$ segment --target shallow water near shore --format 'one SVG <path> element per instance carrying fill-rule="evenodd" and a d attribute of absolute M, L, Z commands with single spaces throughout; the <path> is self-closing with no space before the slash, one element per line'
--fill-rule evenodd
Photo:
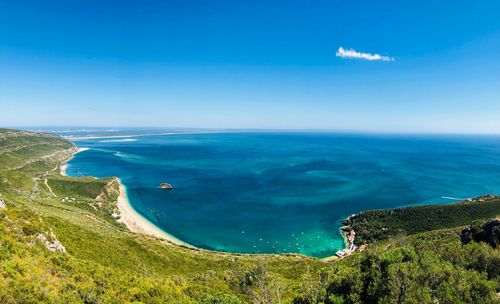
<path fill-rule="evenodd" d="M 487 193 L 500 193 L 500 136 L 443 136 L 324 133 L 247 132 L 243 133 L 181 134 L 124 138 L 96 138 L 74 141 L 78 146 L 91 149 L 77 154 L 69 161 L 66 173 L 71 176 L 118 176 L 127 187 L 128 196 L 133 207 L 146 218 L 172 235 L 196 247 L 242 253 L 298 253 L 319 257 L 329 256 L 344 246 L 339 230 L 341 222 L 345 217 L 362 210 L 428 203 L 446 203 Z M 164 182 L 172 184 L 176 189 L 163 191 L 158 185 Z"/>

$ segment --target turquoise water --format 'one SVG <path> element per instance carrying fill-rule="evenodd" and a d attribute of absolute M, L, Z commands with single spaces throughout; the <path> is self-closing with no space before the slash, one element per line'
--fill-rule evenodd
<path fill-rule="evenodd" d="M 500 137 L 367 135 L 363 134 L 301 133 L 270 133 L 238 133 L 184 134 L 122 138 L 102 138 L 74 141 L 78 146 L 91 148 L 75 156 L 69 163 L 67 174 L 74 176 L 90 175 L 99 177 L 119 176 L 126 186 L 131 203 L 136 210 L 165 231 L 186 242 L 199 247 L 233 252 L 256 253 L 277 253 L 292 252 L 321 257 L 330 255 L 344 246 L 339 231 L 340 221 L 349 215 L 366 209 L 385 208 L 424 203 L 449 203 L 455 201 L 444 197 L 465 198 L 488 193 L 500 193 Z M 157 187 L 162 182 L 171 183 L 176 189 L 167 192 Z"/>

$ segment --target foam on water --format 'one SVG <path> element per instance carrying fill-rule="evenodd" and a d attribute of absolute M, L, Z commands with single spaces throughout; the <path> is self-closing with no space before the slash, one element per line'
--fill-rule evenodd
<path fill-rule="evenodd" d="M 111 139 L 105 140 L 101 140 L 99 141 L 105 143 L 108 142 L 133 142 L 139 140 L 135 138 L 121 138 L 119 139 Z"/>

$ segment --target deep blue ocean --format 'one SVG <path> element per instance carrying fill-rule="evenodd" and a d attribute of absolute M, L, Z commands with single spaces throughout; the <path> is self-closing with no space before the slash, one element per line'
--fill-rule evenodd
<path fill-rule="evenodd" d="M 397 135 L 331 133 L 242 132 L 238 133 L 184 134 L 114 138 L 75 139 L 76 145 L 90 149 L 76 155 L 69 163 L 67 174 L 73 176 L 119 176 L 127 187 L 129 199 L 136 210 L 165 231 L 186 242 L 198 247 L 232 252 L 255 253 L 298 253 L 319 257 L 331 255 L 344 246 L 339 230 L 343 218 L 363 210 L 431 203 L 446 203 L 487 193 L 500 193 L 500 136 L 449 136 Z M 158 186 L 163 182 L 171 183 L 176 189 L 169 191 L 161 190 Z"/>

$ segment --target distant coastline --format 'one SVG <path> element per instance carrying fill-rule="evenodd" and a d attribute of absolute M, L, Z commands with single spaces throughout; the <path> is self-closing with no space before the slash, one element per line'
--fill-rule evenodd
<path fill-rule="evenodd" d="M 141 134 L 134 134 L 114 135 L 97 135 L 79 136 L 75 136 L 71 135 L 67 136 L 60 136 L 68 140 L 77 140 L 96 139 L 117 138 L 129 138 L 133 137 L 150 136 L 156 136 L 169 135 L 180 134 L 178 133 L 171 132 L 168 132 L 164 133 L 153 133 L 147 134 L 149 133 Z M 182 134 L 184 133 L 179 133 Z"/>
<path fill-rule="evenodd" d="M 137 137 L 152 136 L 180 135 L 191 134 L 201 134 L 224 133 L 231 133 L 231 131 L 190 131 L 188 132 L 173 132 L 151 133 L 132 134 L 114 135 L 89 135 L 85 136 L 66 135 L 68 136 L 61 135 L 64 139 L 71 140 L 79 140 L 98 139 L 131 138 Z"/>

